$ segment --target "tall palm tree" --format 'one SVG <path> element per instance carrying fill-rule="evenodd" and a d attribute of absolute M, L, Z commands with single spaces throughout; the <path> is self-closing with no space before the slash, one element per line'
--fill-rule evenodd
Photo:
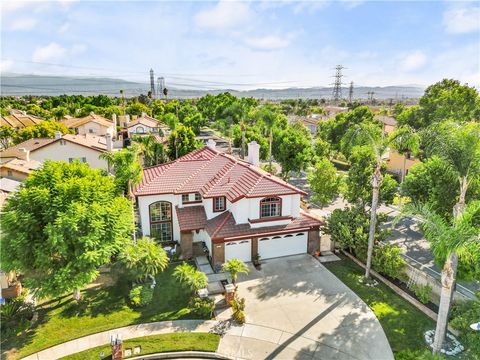
<path fill-rule="evenodd" d="M 243 273 L 248 274 L 249 270 L 248 266 L 242 261 L 238 259 L 234 258 L 233 258 L 224 263 L 222 267 L 222 270 L 229 273 L 232 279 L 232 282 L 235 286 L 238 274 L 239 273 Z"/>
<path fill-rule="evenodd" d="M 372 177 L 372 200 L 370 210 L 370 218 L 366 268 L 365 275 L 365 279 L 369 280 L 370 276 L 375 236 L 376 220 L 376 213 L 378 205 L 380 192 L 380 188 L 383 178 L 381 171 L 383 160 L 383 156 L 387 148 L 387 141 L 383 136 L 383 132 L 374 125 L 366 123 L 368 124 L 359 124 L 347 132 L 342 140 L 342 148 L 348 152 L 348 149 L 355 145 L 363 145 L 365 144 L 370 146 L 375 156 L 375 165 Z"/>
<path fill-rule="evenodd" d="M 269 135 L 269 171 L 272 171 L 272 163 L 273 155 L 272 151 L 273 137 L 273 130 L 278 123 L 278 116 L 275 112 L 268 108 L 264 107 L 259 110 L 257 116 L 261 122 L 262 121 Z"/>
<path fill-rule="evenodd" d="M 466 196 L 470 183 L 480 176 L 480 124 L 471 122 L 471 123 L 460 124 L 452 122 L 446 122 L 435 124 L 426 130 L 423 135 L 426 156 L 436 155 L 446 160 L 457 175 L 459 182 L 459 195 L 458 200 L 453 209 L 453 224 L 459 223 L 466 206 Z M 446 334 L 449 314 L 455 286 L 459 252 L 457 248 L 457 242 L 453 238 L 450 245 L 444 245 L 446 253 L 442 274 L 442 286 L 440 304 L 433 347 L 433 353 L 440 353 Z M 433 247 L 437 246 L 436 240 L 431 242 Z"/>

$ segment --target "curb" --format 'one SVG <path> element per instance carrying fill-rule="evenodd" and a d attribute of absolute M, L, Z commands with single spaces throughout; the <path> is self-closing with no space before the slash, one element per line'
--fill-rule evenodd
<path fill-rule="evenodd" d="M 224 356 L 214 352 L 189 351 L 182 351 L 180 352 L 176 352 L 158 353 L 135 357 L 128 359 L 133 360 L 166 359 L 187 359 L 191 358 L 196 359 L 200 358 L 201 359 L 212 359 L 227 360 L 231 360 L 231 358 Z"/>

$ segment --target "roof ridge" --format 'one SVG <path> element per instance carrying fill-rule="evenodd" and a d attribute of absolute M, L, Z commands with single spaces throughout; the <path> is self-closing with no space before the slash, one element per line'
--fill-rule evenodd
<path fill-rule="evenodd" d="M 230 211 L 226 211 L 227 215 L 226 216 L 219 225 L 214 232 L 211 237 L 213 239 L 216 235 L 223 227 L 229 218 L 231 217 L 232 213 Z M 224 214 L 219 215 L 220 216 Z"/>

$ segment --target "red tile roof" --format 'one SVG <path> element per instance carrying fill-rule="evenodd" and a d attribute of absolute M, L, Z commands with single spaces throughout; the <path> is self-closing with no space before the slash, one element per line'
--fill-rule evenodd
<path fill-rule="evenodd" d="M 192 206 L 188 207 L 184 207 L 182 208 L 176 207 L 176 211 L 180 229 L 180 231 L 189 231 L 201 229 L 204 229 L 206 224 L 207 220 L 206 214 L 203 206 Z"/>
<path fill-rule="evenodd" d="M 270 174 L 248 163 L 221 152 L 208 147 L 204 147 L 186 155 L 172 162 L 144 169 L 143 181 L 133 190 L 136 196 L 160 194 L 176 194 L 200 192 L 205 199 L 218 196 L 225 196 L 230 202 L 234 202 L 244 197 L 253 197 L 274 196 L 293 194 L 307 195 L 305 192 Z"/>
<path fill-rule="evenodd" d="M 245 238 L 253 236 L 265 236 L 269 234 L 275 234 L 279 233 L 306 230 L 322 225 L 323 222 L 303 212 L 300 213 L 300 216 L 294 219 L 290 222 L 288 224 L 253 228 L 248 223 L 242 224 L 236 224 L 234 217 L 230 211 L 226 211 L 220 215 L 207 221 L 206 224 L 205 229 L 213 240 L 222 240 L 234 238 Z"/>

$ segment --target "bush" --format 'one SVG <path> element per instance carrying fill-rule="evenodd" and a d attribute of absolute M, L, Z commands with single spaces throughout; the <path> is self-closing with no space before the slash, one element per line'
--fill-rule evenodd
<path fill-rule="evenodd" d="M 195 297 L 191 299 L 190 303 L 191 313 L 199 317 L 200 318 L 207 318 L 207 319 L 211 318 L 211 316 L 214 310 L 214 302 L 212 299 L 208 298 L 202 299 L 198 297 Z"/>
<path fill-rule="evenodd" d="M 138 307 L 143 307 L 151 303 L 153 299 L 154 288 L 153 290 L 149 284 L 144 284 L 142 285 L 137 285 L 130 290 L 129 295 L 130 302 L 133 306 Z"/>
<path fill-rule="evenodd" d="M 7 301 L 4 305 L 0 306 L 0 311 L 1 333 L 4 338 L 9 336 L 14 335 L 24 330 L 28 327 L 33 316 L 34 310 L 33 304 L 25 302 L 25 297 L 21 296 L 20 297 L 13 299 Z"/>
<path fill-rule="evenodd" d="M 231 304 L 233 312 L 233 318 L 240 324 L 244 324 L 246 320 L 244 311 L 245 307 L 245 299 L 243 298 L 239 299 L 236 295 L 234 299 L 233 299 Z"/>
<path fill-rule="evenodd" d="M 432 290 L 432 286 L 428 284 L 424 285 L 414 285 L 412 286 L 412 290 L 417 298 L 421 303 L 426 304 L 430 301 L 430 297 Z"/>
<path fill-rule="evenodd" d="M 465 356 L 465 358 L 474 359 L 479 359 L 480 349 L 480 340 L 478 331 L 473 331 L 470 327 L 471 324 L 476 323 L 480 321 L 480 292 L 477 292 L 477 300 L 466 301 L 455 303 L 452 308 L 452 314 L 450 322 L 450 325 L 459 331 L 461 343 L 466 347 L 466 353 L 471 357 Z"/>
<path fill-rule="evenodd" d="M 446 358 L 440 355 L 433 355 L 430 350 L 402 350 L 402 351 L 395 353 L 395 360 L 439 360 L 444 359 Z"/>
<path fill-rule="evenodd" d="M 374 248 L 374 253 L 372 261 L 373 263 L 373 268 L 377 271 L 386 275 L 392 278 L 396 278 L 398 279 L 402 278 L 404 273 L 403 270 L 406 264 L 404 259 L 401 254 L 401 249 L 397 246 L 393 244 L 387 244 L 385 245 L 379 245 Z"/>

